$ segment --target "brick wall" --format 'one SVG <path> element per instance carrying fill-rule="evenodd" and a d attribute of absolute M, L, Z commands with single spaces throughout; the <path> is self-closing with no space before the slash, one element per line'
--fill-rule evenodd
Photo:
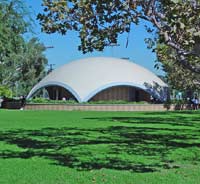
<path fill-rule="evenodd" d="M 28 104 L 25 106 L 25 110 L 65 110 L 70 111 L 74 110 L 89 111 L 165 111 L 168 109 L 162 104 L 121 104 L 114 104 L 110 105 L 92 104 L 69 105 L 59 104 Z M 175 106 L 173 105 L 171 105 L 170 109 L 167 110 L 175 110 Z"/>

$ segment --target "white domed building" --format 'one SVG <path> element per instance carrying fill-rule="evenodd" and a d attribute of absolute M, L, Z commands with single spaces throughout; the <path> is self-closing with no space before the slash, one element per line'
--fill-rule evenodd
<path fill-rule="evenodd" d="M 45 77 L 39 83 L 34 86 L 28 95 L 27 99 L 33 98 L 40 90 L 46 89 L 48 93 L 49 98 L 53 100 L 69 99 L 73 99 L 79 102 L 83 102 L 104 100 L 113 100 L 136 101 L 145 101 L 149 102 L 152 97 L 160 101 L 165 101 L 167 98 L 168 90 L 168 86 L 159 78 L 154 74 L 148 70 L 128 60 L 108 57 L 95 57 L 93 58 L 88 58 L 75 61 L 66 64 L 61 67 L 54 70 Z"/>

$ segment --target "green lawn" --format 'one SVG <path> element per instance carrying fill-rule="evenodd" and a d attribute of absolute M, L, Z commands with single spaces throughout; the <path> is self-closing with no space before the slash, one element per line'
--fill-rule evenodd
<path fill-rule="evenodd" d="M 200 184 L 200 111 L 178 112 L 147 112 L 143 113 L 127 112 L 83 112 L 75 111 L 71 112 L 61 111 L 12 111 L 0 110 L 0 184 L 108 184 Z"/>

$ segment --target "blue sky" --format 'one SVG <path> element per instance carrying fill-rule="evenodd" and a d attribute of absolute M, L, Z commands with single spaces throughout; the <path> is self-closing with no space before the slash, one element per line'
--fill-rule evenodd
<path fill-rule="evenodd" d="M 116 47 L 108 47 L 102 52 L 95 52 L 86 54 L 82 54 L 82 52 L 78 51 L 78 46 L 80 42 L 76 32 L 68 32 L 66 36 L 64 36 L 57 34 L 47 34 L 40 32 L 41 28 L 37 20 L 34 28 L 35 36 L 39 38 L 42 43 L 46 46 L 54 46 L 54 48 L 49 49 L 45 52 L 47 59 L 48 57 L 49 64 L 55 64 L 54 68 L 56 68 L 71 61 L 87 57 L 100 56 L 105 56 L 121 58 L 124 57 L 129 57 L 131 61 L 132 61 L 148 69 L 157 74 L 162 74 L 163 72 L 159 70 L 154 69 L 154 62 L 156 59 L 156 55 L 149 50 L 144 42 L 145 38 L 149 37 L 149 35 L 146 31 L 143 25 L 137 26 L 133 26 L 131 33 L 129 36 L 129 44 L 127 49 L 126 46 L 126 42 L 127 34 L 122 35 L 119 40 L 120 46 Z M 43 11 L 42 5 L 42 0 L 24 0 L 30 8 L 32 13 L 32 17 L 36 20 L 36 14 Z"/>

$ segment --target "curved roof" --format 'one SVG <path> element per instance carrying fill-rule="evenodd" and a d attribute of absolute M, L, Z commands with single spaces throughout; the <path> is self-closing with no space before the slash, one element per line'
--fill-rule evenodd
<path fill-rule="evenodd" d="M 42 88 L 47 86 L 56 85 L 61 86 L 65 88 L 73 94 L 79 102 L 86 102 L 96 94 L 101 91 L 107 88 L 115 86 L 124 85 L 137 87 L 146 91 L 150 93 L 160 99 L 164 99 L 166 95 L 164 90 L 167 86 L 163 81 L 154 74 L 148 70 L 134 63 L 124 59 L 120 59 L 108 57 L 95 57 L 91 58 L 82 59 L 66 64 L 61 67 L 56 69 L 49 74 L 36 85 L 32 89 L 27 97 L 28 98 L 32 97 L 36 91 Z"/>

